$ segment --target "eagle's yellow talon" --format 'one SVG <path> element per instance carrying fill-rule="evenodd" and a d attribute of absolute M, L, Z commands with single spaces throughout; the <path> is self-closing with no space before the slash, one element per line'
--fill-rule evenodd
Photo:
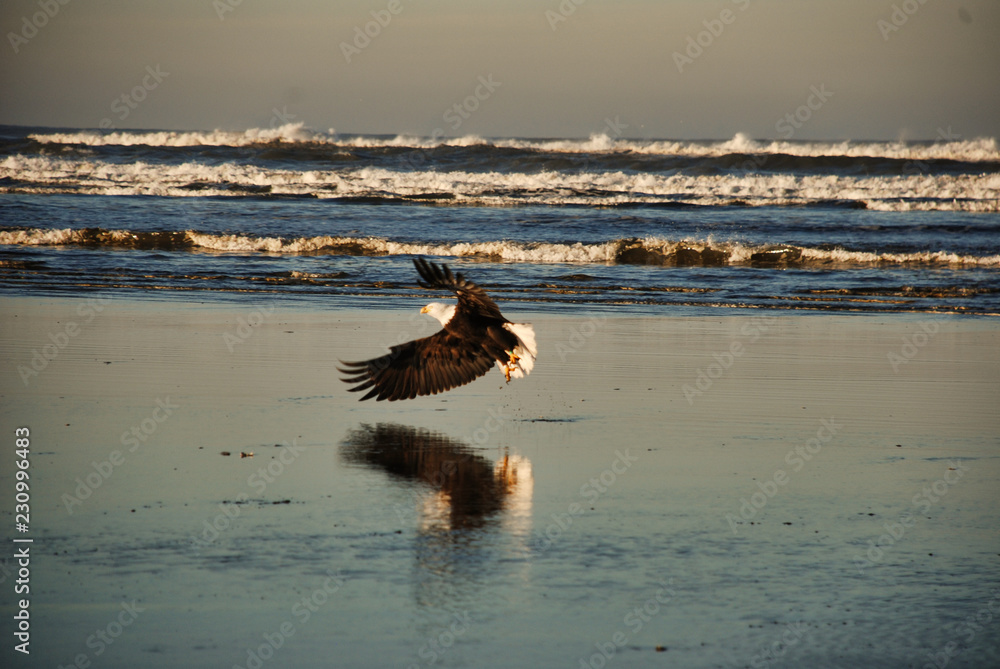
<path fill-rule="evenodd" d="M 516 364 L 521 357 L 512 351 L 505 351 L 508 353 L 509 357 L 508 363 L 503 366 L 506 382 L 509 383 L 511 378 L 511 372 L 516 369 Z"/>

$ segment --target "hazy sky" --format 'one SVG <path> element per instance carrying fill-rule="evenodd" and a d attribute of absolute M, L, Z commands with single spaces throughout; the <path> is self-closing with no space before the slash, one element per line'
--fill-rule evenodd
<path fill-rule="evenodd" d="M 643 138 L 728 138 L 740 132 L 756 138 L 827 139 L 935 139 L 943 132 L 961 138 L 1000 137 L 1000 1 L 982 0 L 370 0 L 3 0 L 0 10 L 0 123 L 44 126 L 233 130 L 301 122 L 318 131 L 540 137 L 585 137 L 594 133 Z"/>

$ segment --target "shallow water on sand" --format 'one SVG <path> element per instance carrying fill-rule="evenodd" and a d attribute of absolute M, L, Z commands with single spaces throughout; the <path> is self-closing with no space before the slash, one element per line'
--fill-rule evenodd
<path fill-rule="evenodd" d="M 944 652 L 953 666 L 991 666 L 1000 662 L 998 460 L 999 334 L 992 321 L 975 319 L 747 314 L 712 318 L 620 318 L 605 314 L 531 313 L 540 344 L 539 362 L 530 378 L 505 386 L 498 372 L 449 394 L 402 403 L 359 403 L 337 379 L 333 361 L 377 354 L 389 343 L 423 334 L 409 312 L 278 307 L 269 312 L 242 305 L 110 300 L 88 314 L 83 300 L 4 299 L 0 344 L 9 371 L 24 365 L 71 321 L 80 331 L 37 376 L 5 375 L 0 420 L 5 435 L 26 424 L 32 433 L 32 665 L 70 664 L 81 659 L 107 666 L 629 666 L 922 666 Z M 9 620 L 3 623 L 5 663 L 13 657 Z M 6 463 L 0 486 L 12 490 L 12 468 Z"/>

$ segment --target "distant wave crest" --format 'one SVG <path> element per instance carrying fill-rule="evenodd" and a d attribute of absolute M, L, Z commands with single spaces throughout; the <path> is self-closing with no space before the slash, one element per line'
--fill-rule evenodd
<path fill-rule="evenodd" d="M 944 140 L 935 142 L 813 141 L 755 140 L 740 132 L 729 140 L 713 141 L 654 140 L 613 138 L 602 132 L 583 139 L 546 139 L 484 138 L 474 135 L 438 139 L 416 135 L 374 136 L 337 134 L 333 128 L 323 132 L 313 130 L 299 122 L 266 128 L 254 128 L 241 131 L 118 131 L 114 132 L 84 131 L 65 133 L 36 133 L 29 136 L 39 143 L 98 146 L 154 146 L 177 147 L 202 146 L 244 146 L 269 143 L 333 145 L 348 148 L 402 148 L 431 149 L 444 146 L 464 147 L 477 146 L 551 153 L 628 153 L 646 155 L 707 157 L 736 154 L 825 157 L 881 158 L 912 161 L 949 160 L 968 162 L 1000 162 L 1000 150 L 996 138 L 983 138 Z"/>
<path fill-rule="evenodd" d="M 295 143 L 300 142 L 312 142 L 335 143 L 335 132 L 319 133 L 308 129 L 300 122 L 269 128 L 253 128 L 241 132 L 219 130 L 200 132 L 160 131 L 118 131 L 109 133 L 97 131 L 83 131 L 68 133 L 37 133 L 28 136 L 32 139 L 43 144 L 57 144 L 97 146 L 153 146 L 176 147 L 207 146 L 243 146 L 275 142 Z"/>

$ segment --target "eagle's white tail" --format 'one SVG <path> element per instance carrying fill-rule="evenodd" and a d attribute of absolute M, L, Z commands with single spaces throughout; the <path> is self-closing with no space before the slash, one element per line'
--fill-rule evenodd
<path fill-rule="evenodd" d="M 514 352 L 519 358 L 510 373 L 511 378 L 522 378 L 530 373 L 533 368 L 537 353 L 535 334 L 531 324 L 505 323 L 504 327 L 518 338 L 518 345 L 514 348 Z M 498 366 L 503 370 L 503 366 L 498 362 Z"/>

